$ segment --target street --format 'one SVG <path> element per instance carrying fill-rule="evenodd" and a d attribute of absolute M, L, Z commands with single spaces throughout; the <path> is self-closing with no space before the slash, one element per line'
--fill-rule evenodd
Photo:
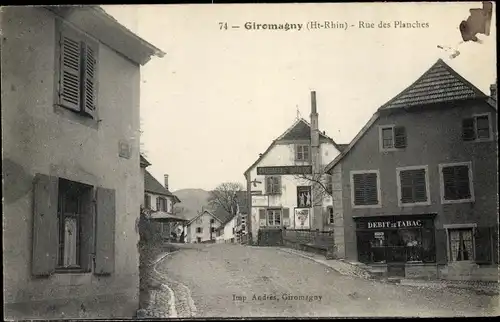
<path fill-rule="evenodd" d="M 478 295 L 468 290 L 450 289 L 434 289 L 397 285 L 355 277 L 342 275 L 330 268 L 305 258 L 273 248 L 255 247 L 227 244 L 182 244 L 180 249 L 157 263 L 156 270 L 163 278 L 175 300 L 169 300 L 170 316 L 223 317 L 326 317 L 361 316 L 417 316 L 421 317 L 444 316 L 483 316 L 498 315 L 499 296 Z"/>

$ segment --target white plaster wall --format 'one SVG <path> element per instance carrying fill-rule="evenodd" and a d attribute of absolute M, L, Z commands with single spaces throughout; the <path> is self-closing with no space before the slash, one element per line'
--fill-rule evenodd
<path fill-rule="evenodd" d="M 208 214 L 209 213 L 205 213 L 190 224 L 188 228 L 187 234 L 189 235 L 189 240 L 186 242 L 194 243 L 197 239 L 197 237 L 200 237 L 202 242 L 210 240 L 210 227 L 214 227 L 212 228 L 217 229 L 221 224 L 216 218 L 211 226 L 210 225 L 210 219 L 214 219 L 214 217 Z M 202 233 L 197 233 L 196 230 L 197 227 L 202 227 Z M 216 239 L 216 233 L 215 230 L 212 234 L 212 239 Z"/>
<path fill-rule="evenodd" d="M 263 207 L 282 207 L 290 209 L 290 222 L 293 226 L 293 213 L 294 209 L 297 205 L 297 186 L 312 185 L 311 181 L 292 175 L 282 175 L 282 191 L 281 195 L 264 196 L 252 196 L 252 235 L 255 240 L 257 237 L 257 232 L 259 228 L 258 215 L 258 208 Z M 254 168 L 250 172 L 250 181 L 255 180 L 261 182 L 251 186 L 252 191 L 261 191 L 265 194 L 265 175 L 257 175 L 257 167 L 270 166 L 282 166 L 307 165 L 307 163 L 300 163 L 295 161 L 295 155 L 294 144 L 279 144 L 274 146 Z M 321 162 L 324 167 L 329 163 L 340 153 L 332 143 L 326 143 L 322 142 L 320 146 Z M 332 198 L 325 197 L 323 201 L 324 208 L 333 204 Z"/>
<path fill-rule="evenodd" d="M 9 168 L 4 168 L 5 173 L 15 178 L 15 183 L 5 185 L 4 196 L 4 290 L 7 302 L 16 302 L 78 297 L 95 297 L 101 294 L 117 299 L 113 294 L 124 296 L 130 311 L 134 310 L 139 288 L 139 258 L 137 246 L 139 236 L 136 226 L 143 197 L 143 178 L 139 164 L 139 108 L 140 68 L 104 45 L 100 44 L 98 60 L 98 114 L 100 121 L 97 130 L 75 122 L 55 112 L 54 104 L 56 27 L 54 15 L 40 7 L 3 7 L 2 12 L 2 105 L 3 157 Z M 63 275 L 57 274 L 45 279 L 32 279 L 31 274 L 33 179 L 36 173 L 52 175 L 116 190 L 115 272 L 111 276 L 99 278 L 90 274 Z M 118 154 L 120 140 L 128 142 L 131 149 L 131 159 L 120 158 Z"/>

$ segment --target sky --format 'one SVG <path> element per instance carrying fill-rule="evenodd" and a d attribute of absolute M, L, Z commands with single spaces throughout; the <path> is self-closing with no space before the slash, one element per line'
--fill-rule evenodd
<path fill-rule="evenodd" d="M 236 182 L 245 183 L 243 173 L 271 143 L 295 121 L 298 109 L 302 117 L 309 119 L 310 107 L 310 91 L 316 90 L 320 129 L 340 144 L 348 144 L 378 108 L 412 83 L 440 58 L 485 93 L 489 95 L 489 86 L 496 80 L 496 20 L 494 7 L 490 36 L 478 35 L 483 43 L 463 42 L 458 27 L 469 15 L 469 8 L 482 8 L 481 2 L 442 3 L 250 4 L 124 5 L 102 6 L 105 10 L 128 28 L 167 53 L 164 58 L 154 58 L 141 69 L 141 104 L 142 142 L 147 159 L 153 164 L 147 169 L 162 183 L 164 174 L 168 174 L 171 191 L 188 188 L 213 189 L 222 182 Z M 282 23 L 303 24 L 302 30 L 248 30 L 244 28 L 246 22 L 278 24 Z M 347 29 L 307 30 L 308 21 L 327 21 L 347 23 Z M 407 23 L 420 22 L 420 26 L 428 24 L 427 28 L 394 28 L 396 21 Z M 450 58 L 453 51 L 441 50 L 438 46 L 458 48 L 460 55 Z M 377 28 L 380 21 L 392 24 L 390 28 Z M 227 22 L 228 30 L 221 29 L 221 23 Z M 375 28 L 366 28 L 369 22 L 375 23 Z M 364 22 L 365 28 L 359 28 L 360 22 Z"/>

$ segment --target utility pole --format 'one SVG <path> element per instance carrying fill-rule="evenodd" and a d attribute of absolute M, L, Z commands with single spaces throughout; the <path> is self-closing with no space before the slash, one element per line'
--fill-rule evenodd
<path fill-rule="evenodd" d="M 319 184 L 315 181 L 320 179 L 321 171 L 320 148 L 319 135 L 318 116 L 316 102 L 316 92 L 311 90 L 311 112 L 310 116 L 311 122 L 311 130 L 310 134 L 311 138 L 311 152 L 312 174 L 313 177 L 311 191 L 311 201 L 312 213 L 310 226 L 314 229 L 322 228 L 322 222 L 321 218 L 322 214 L 322 197 L 319 193 Z"/>

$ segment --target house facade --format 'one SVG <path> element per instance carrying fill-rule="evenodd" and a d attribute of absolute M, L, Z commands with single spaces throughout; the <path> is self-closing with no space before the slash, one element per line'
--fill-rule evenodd
<path fill-rule="evenodd" d="M 241 238 L 243 233 L 245 235 L 245 225 L 247 212 L 246 210 L 247 208 L 246 191 L 237 191 L 234 195 L 234 203 L 231 208 L 233 215 L 227 213 L 226 218 L 222 223 L 220 227 L 216 231 L 216 242 L 221 243 L 240 243 Z M 218 217 L 221 218 L 220 214 Z"/>
<path fill-rule="evenodd" d="M 386 273 L 417 278 L 498 280 L 498 189 L 496 99 L 486 95 L 458 74 L 442 60 L 439 60 L 414 83 L 379 109 L 344 151 L 326 169 L 330 172 L 341 172 L 343 192 L 343 224 L 344 246 L 338 256 L 351 260 L 363 262 Z"/>
<path fill-rule="evenodd" d="M 51 7 L 2 7 L 2 106 L 3 154 L 4 204 L 3 229 L 4 304 L 4 314 L 7 319 L 102 317 L 133 317 L 139 305 L 139 256 L 137 246 L 139 236 L 136 225 L 143 193 L 139 149 L 139 115 L 140 69 L 153 55 L 162 56 L 162 52 L 128 30 L 97 6 Z"/>
<path fill-rule="evenodd" d="M 215 242 L 217 233 L 216 230 L 221 226 L 223 221 L 211 212 L 207 210 L 202 210 L 197 216 L 192 219 L 185 225 L 186 243 L 196 243 Z"/>
<path fill-rule="evenodd" d="M 318 115 L 316 105 L 316 92 L 311 92 L 311 124 L 300 117 L 294 124 L 279 137 L 275 139 L 264 153 L 245 172 L 247 183 L 247 199 L 252 201 L 247 205 L 250 220 L 247 224 L 247 230 L 251 233 L 254 244 L 258 241 L 258 233 L 260 229 L 286 228 L 291 229 L 319 230 L 333 229 L 334 218 L 335 214 L 334 207 L 341 207 L 340 186 L 334 183 L 341 179 L 324 173 L 324 167 L 336 157 L 340 152 L 341 147 L 318 128 Z M 337 203 L 332 202 L 337 199 Z"/>
<path fill-rule="evenodd" d="M 171 216 L 175 216 L 174 209 L 175 204 L 180 202 L 179 198 L 169 191 L 168 178 L 169 178 L 167 174 L 164 175 L 164 185 L 154 178 L 151 173 L 146 170 L 144 172 L 144 208 L 151 210 L 153 219 L 159 219 Z M 163 238 L 166 239 L 171 238 L 171 234 L 174 230 L 175 222 L 170 221 L 168 222 L 160 222 L 159 220 L 158 225 L 160 225 L 159 230 Z"/>

